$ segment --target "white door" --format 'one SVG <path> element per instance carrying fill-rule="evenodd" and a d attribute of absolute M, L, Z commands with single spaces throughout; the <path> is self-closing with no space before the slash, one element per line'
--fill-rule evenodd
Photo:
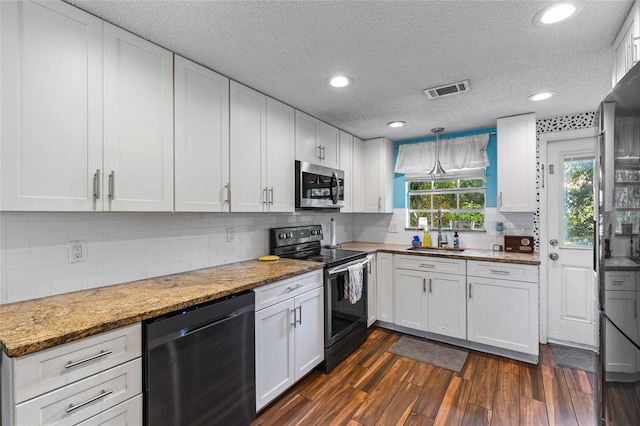
<path fill-rule="evenodd" d="M 119 211 L 173 211 L 173 147 L 174 128 L 173 101 L 173 57 L 172 53 L 137 36 L 105 22 L 103 27 L 104 43 L 104 156 L 105 197 L 104 210 Z"/>
<path fill-rule="evenodd" d="M 16 2 L 2 1 L 0 5 L 1 76 L 0 177 L 1 210 L 44 211 L 83 211 L 102 210 L 102 202 L 94 203 L 94 196 L 99 197 L 100 173 L 102 166 L 102 22 L 97 18 L 62 2 Z"/>
<path fill-rule="evenodd" d="M 305 375 L 324 360 L 324 288 L 320 287 L 296 297 L 295 302 L 296 315 L 294 316 L 295 320 L 295 380 L 297 381 Z"/>
<path fill-rule="evenodd" d="M 403 269 L 395 269 L 394 280 L 395 324 L 414 329 L 426 331 L 428 326 L 427 321 L 427 300 L 428 274 L 423 272 Z"/>
<path fill-rule="evenodd" d="M 229 79 L 190 61 L 176 55 L 175 60 L 175 211 L 188 212 L 214 212 L 229 211 L 226 187 L 229 181 Z"/>
<path fill-rule="evenodd" d="M 368 311 L 367 327 L 369 327 L 375 323 L 377 319 L 377 294 L 376 271 L 376 254 L 369 254 L 367 257 L 369 262 L 367 265 L 367 271 L 368 275 L 367 280 L 367 313 Z"/>
<path fill-rule="evenodd" d="M 309 162 L 311 163 L 320 164 L 320 151 L 319 147 L 320 129 L 320 121 L 315 118 L 297 110 L 295 112 L 295 156 L 296 160 Z"/>
<path fill-rule="evenodd" d="M 430 332 L 462 339 L 466 339 L 467 335 L 466 330 L 466 281 L 465 276 L 459 275 L 436 273 L 430 273 L 427 287 L 428 295 L 428 328 Z"/>
<path fill-rule="evenodd" d="M 378 320 L 393 323 L 394 321 L 393 282 L 393 255 L 390 253 L 376 253 L 376 281 L 377 289 L 376 310 Z"/>
<path fill-rule="evenodd" d="M 549 256 L 547 271 L 548 338 L 552 340 L 596 347 L 595 286 L 593 267 L 593 185 L 595 159 L 595 138 L 588 137 L 577 139 L 550 141 L 547 146 L 547 225 L 546 240 L 540 243 L 546 245 Z"/>
<path fill-rule="evenodd" d="M 265 167 L 267 199 L 268 211 L 273 212 L 291 212 L 295 211 L 294 188 L 295 116 L 293 108 L 272 98 L 267 98 L 267 127 L 265 161 Z"/>
<path fill-rule="evenodd" d="M 337 169 L 340 167 L 339 158 L 340 149 L 339 148 L 340 130 L 321 121 L 320 126 L 320 130 L 321 164 L 327 167 Z"/>

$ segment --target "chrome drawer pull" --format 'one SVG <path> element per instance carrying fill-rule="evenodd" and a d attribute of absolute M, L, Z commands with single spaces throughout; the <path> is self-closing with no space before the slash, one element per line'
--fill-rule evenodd
<path fill-rule="evenodd" d="M 292 287 L 287 287 L 287 291 L 290 292 L 291 292 L 303 286 L 303 284 L 297 284 L 296 286 Z"/>
<path fill-rule="evenodd" d="M 66 410 L 67 413 L 70 413 L 86 405 L 105 397 L 113 393 L 113 390 L 107 390 L 109 391 L 102 390 L 100 394 L 81 403 L 77 405 L 69 404 L 68 408 Z"/>
<path fill-rule="evenodd" d="M 64 368 L 67 369 L 72 368 L 84 363 L 100 358 L 107 355 L 112 354 L 111 350 L 106 351 L 102 350 L 99 353 L 81 360 L 73 362 L 74 361 L 69 361 L 65 366 Z"/>
<path fill-rule="evenodd" d="M 432 264 L 426 264 L 422 263 L 418 266 L 428 268 L 433 268 L 436 266 Z"/>
<path fill-rule="evenodd" d="M 508 275 L 511 273 L 508 271 L 500 270 L 496 270 L 492 269 L 489 271 L 494 274 L 503 275 Z"/>

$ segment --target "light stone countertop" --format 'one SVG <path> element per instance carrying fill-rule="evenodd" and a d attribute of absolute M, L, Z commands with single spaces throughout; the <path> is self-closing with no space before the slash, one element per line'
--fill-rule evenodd
<path fill-rule="evenodd" d="M 628 257 L 613 257 L 605 259 L 605 271 L 633 271 L 637 270 L 640 271 L 640 264 L 636 263 Z"/>
<path fill-rule="evenodd" d="M 369 253 L 380 252 L 384 252 L 400 254 L 408 254 L 422 256 L 430 256 L 451 258 L 467 260 L 489 261 L 493 262 L 526 264 L 533 265 L 540 265 L 539 253 L 514 253 L 502 251 L 496 251 L 470 248 L 460 252 L 445 250 L 439 250 L 435 248 L 427 253 L 416 250 L 410 250 L 410 244 L 394 244 L 359 242 L 348 242 L 341 245 L 342 249 L 365 251 Z"/>
<path fill-rule="evenodd" d="M 325 263 L 285 259 L 270 262 L 248 261 L 110 286 L 8 304 L 0 305 L 0 347 L 10 357 L 21 356 L 158 316 L 188 307 L 204 303 L 233 294 L 323 268 Z"/>

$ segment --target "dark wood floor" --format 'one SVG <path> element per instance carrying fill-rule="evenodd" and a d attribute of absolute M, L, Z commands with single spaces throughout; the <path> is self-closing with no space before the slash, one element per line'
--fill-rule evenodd
<path fill-rule="evenodd" d="M 386 352 L 402 335 L 375 327 L 364 345 L 328 375 L 314 371 L 260 413 L 254 425 L 390 425 L 596 425 L 593 403 L 594 375 L 588 372 L 557 366 L 549 345 L 541 345 L 540 362 L 537 366 L 492 355 L 471 351 L 462 370 L 457 373 Z"/>

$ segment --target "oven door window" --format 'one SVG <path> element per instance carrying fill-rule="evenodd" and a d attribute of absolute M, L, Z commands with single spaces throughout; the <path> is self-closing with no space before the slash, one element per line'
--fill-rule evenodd
<path fill-rule="evenodd" d="M 336 176 L 326 176 L 314 173 L 302 172 L 302 190 L 303 198 L 310 200 L 320 200 L 330 202 L 333 204 L 338 204 L 338 202 L 344 200 L 344 180 L 339 178 Z"/>
<path fill-rule="evenodd" d="M 328 306 L 329 312 L 327 312 L 327 336 L 333 344 L 347 334 L 359 324 L 366 320 L 366 289 L 367 283 L 366 278 L 366 274 L 363 274 L 363 288 L 362 295 L 356 303 L 352 304 L 345 296 L 345 288 L 348 271 L 330 276 L 327 288 L 328 292 L 327 296 L 330 303 Z"/>

